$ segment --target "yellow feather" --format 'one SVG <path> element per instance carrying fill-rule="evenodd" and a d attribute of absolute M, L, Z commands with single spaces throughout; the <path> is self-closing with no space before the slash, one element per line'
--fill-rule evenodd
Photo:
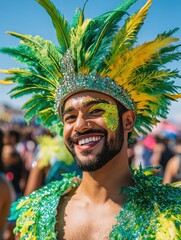
<path fill-rule="evenodd" d="M 71 33 L 71 43 L 72 55 L 73 59 L 77 59 L 77 56 L 79 56 L 79 53 L 82 48 L 83 42 L 80 40 L 82 40 L 82 36 L 84 36 L 84 34 L 83 34 L 85 31 L 87 27 L 91 20 L 92 19 L 86 19 L 83 23 L 83 24 L 78 26 L 77 28 L 72 30 Z"/>
<path fill-rule="evenodd" d="M 180 98 L 181 98 L 181 94 L 177 94 L 171 95 L 173 94 L 168 94 L 168 96 L 174 100 L 176 100 Z"/>
<path fill-rule="evenodd" d="M 10 74 L 12 72 L 8 71 L 10 70 L 0 69 L 0 72 L 6 74 Z"/>
<path fill-rule="evenodd" d="M 143 94 L 138 94 L 138 91 L 136 95 L 135 93 L 133 100 L 134 99 L 135 102 L 144 102 L 142 103 L 146 102 L 147 105 L 148 103 L 148 101 L 157 102 L 158 99 L 154 96 L 150 96 L 152 95 L 141 93 Z M 131 96 L 132 97 L 133 97 L 132 93 Z"/>
<path fill-rule="evenodd" d="M 0 84 L 9 85 L 9 84 L 13 84 L 13 82 L 12 81 L 0 80 Z"/>
<path fill-rule="evenodd" d="M 168 37 L 162 38 L 164 37 L 159 37 L 152 41 L 148 42 L 138 46 L 126 52 L 122 58 L 118 57 L 115 64 L 110 66 L 110 72 L 108 75 L 109 77 L 114 79 L 115 78 L 121 74 L 123 83 L 128 83 L 128 80 L 130 76 L 135 69 L 137 69 L 145 64 L 152 59 L 155 54 L 158 53 L 159 55 L 159 50 L 164 47 L 173 42 L 178 41 L 178 39 L 176 38 Z"/>
<path fill-rule="evenodd" d="M 131 15 L 129 19 L 126 22 L 124 27 L 120 29 L 120 30 L 115 37 L 115 38 L 113 41 L 111 48 L 111 52 L 112 56 L 108 64 L 109 65 L 114 62 L 117 55 L 121 55 L 121 54 L 123 50 L 125 51 L 125 48 L 128 48 L 130 40 L 135 40 L 136 35 L 138 30 L 136 29 L 140 28 L 148 12 L 148 10 L 152 2 L 152 0 L 148 0 L 146 4 L 139 10 L 137 14 L 135 14 Z"/>

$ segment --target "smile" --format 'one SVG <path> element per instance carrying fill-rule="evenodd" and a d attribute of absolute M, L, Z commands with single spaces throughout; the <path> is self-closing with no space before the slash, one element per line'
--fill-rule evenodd
<path fill-rule="evenodd" d="M 104 136 L 102 133 L 101 135 L 95 134 L 93 135 L 92 133 L 91 135 L 87 135 L 76 137 L 78 138 L 73 139 L 73 143 L 78 146 L 93 146 L 97 144 Z"/>
<path fill-rule="evenodd" d="M 83 145 L 97 142 L 101 140 L 101 137 L 99 136 L 95 136 L 97 137 L 91 137 L 82 139 L 78 141 L 78 145 L 81 145 L 79 146 Z"/>

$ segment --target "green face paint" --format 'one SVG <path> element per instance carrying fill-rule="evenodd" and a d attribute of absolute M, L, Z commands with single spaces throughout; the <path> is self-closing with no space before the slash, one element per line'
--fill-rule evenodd
<path fill-rule="evenodd" d="M 105 111 L 102 115 L 105 121 L 106 125 L 111 131 L 115 131 L 118 127 L 118 125 L 119 119 L 117 106 L 111 103 L 99 103 L 95 105 L 90 109 L 90 112 L 96 109 L 100 109 Z"/>

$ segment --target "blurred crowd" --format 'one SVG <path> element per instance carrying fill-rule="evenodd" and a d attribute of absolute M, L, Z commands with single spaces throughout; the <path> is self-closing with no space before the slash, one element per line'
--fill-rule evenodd
<path fill-rule="evenodd" d="M 25 189 L 27 182 L 30 170 L 31 170 L 34 153 L 37 144 L 36 141 L 37 136 L 45 133 L 45 129 L 35 125 L 28 126 L 23 123 L 15 123 L 5 122 L 1 120 L 0 125 L 0 198 L 0 239 L 14 239 L 12 231 L 14 227 L 14 223 L 6 221 L 6 219 L 9 214 L 10 207 L 11 203 L 24 194 Z"/>
<path fill-rule="evenodd" d="M 16 223 L 6 220 L 9 214 L 11 203 L 21 197 L 30 194 L 31 192 L 40 188 L 44 185 L 52 181 L 62 179 L 62 173 L 72 172 L 81 175 L 81 173 L 70 154 L 63 143 L 63 138 L 58 138 L 48 130 L 33 122 L 28 127 L 25 122 L 13 123 L 0 120 L 0 240 L 14 240 L 13 229 Z"/>
<path fill-rule="evenodd" d="M 10 206 L 12 202 L 21 196 L 26 195 L 39 188 L 46 183 L 45 179 L 52 167 L 50 164 L 40 168 L 36 167 L 37 163 L 35 159 L 37 155 L 38 144 L 37 140 L 39 136 L 46 135 L 54 139 L 54 136 L 47 130 L 38 125 L 34 124 L 28 126 L 24 123 L 19 124 L 17 123 L 11 123 L 1 122 L 0 133 L 0 195 L 1 199 L 0 204 L 0 239 L 7 240 L 14 239 L 12 231 L 15 223 L 5 220 L 9 214 Z M 146 136 L 140 136 L 134 139 L 128 146 L 128 153 L 130 164 L 132 168 L 137 168 L 141 167 L 144 168 L 152 166 L 156 167 L 153 172 L 163 178 L 163 183 L 170 183 L 181 180 L 181 129 L 175 129 L 171 131 L 165 128 L 154 131 Z M 62 164 L 55 168 L 60 172 L 65 172 L 69 169 L 65 163 L 60 163 Z M 73 160 L 69 160 L 68 164 L 72 163 L 70 170 L 76 170 Z M 55 177 L 55 170 L 51 175 Z"/>
<path fill-rule="evenodd" d="M 147 168 L 154 167 L 154 173 L 162 178 L 164 184 L 168 183 L 172 183 L 176 181 L 181 181 L 181 128 L 174 126 L 174 125 L 164 121 L 162 124 L 162 127 L 158 128 L 145 136 L 140 136 L 134 139 L 134 140 L 128 147 L 128 153 L 130 164 L 133 169 L 141 167 L 143 168 Z M 165 125 L 172 126 L 172 128 L 165 127 Z"/>

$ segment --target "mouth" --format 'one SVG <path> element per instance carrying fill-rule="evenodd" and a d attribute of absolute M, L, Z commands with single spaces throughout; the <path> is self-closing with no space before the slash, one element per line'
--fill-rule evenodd
<path fill-rule="evenodd" d="M 78 147 L 82 149 L 94 147 L 97 143 L 99 143 L 104 136 L 103 134 L 91 134 L 87 135 L 83 135 L 79 137 L 73 139 L 73 143 Z"/>

